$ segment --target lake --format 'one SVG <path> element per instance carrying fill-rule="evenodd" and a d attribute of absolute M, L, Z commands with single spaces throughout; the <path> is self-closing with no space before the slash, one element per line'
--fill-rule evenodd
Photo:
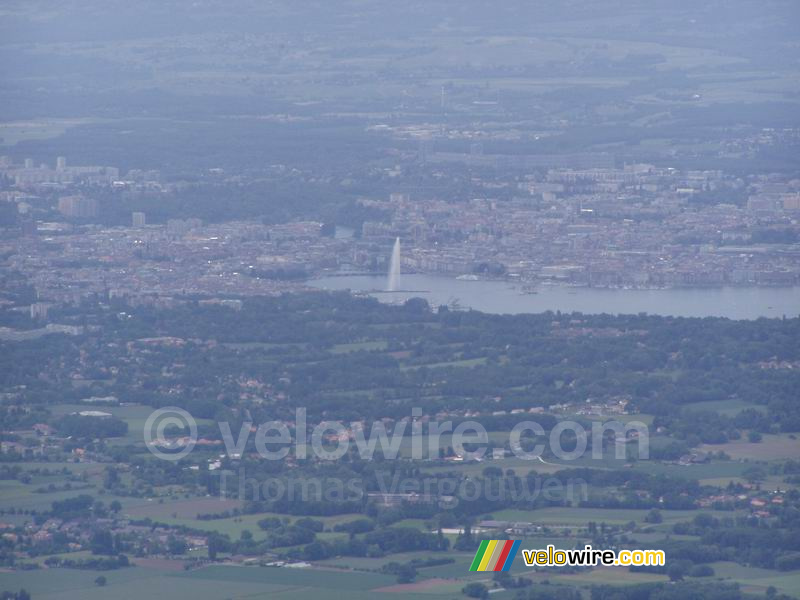
<path fill-rule="evenodd" d="M 635 314 L 643 312 L 656 315 L 694 317 L 714 316 L 741 319 L 792 317 L 800 315 L 800 287 L 754 287 L 678 288 L 658 290 L 610 289 L 546 285 L 538 286 L 535 294 L 523 294 L 519 285 L 504 281 L 465 281 L 449 277 L 420 274 L 403 274 L 399 286 L 408 292 L 385 293 L 378 291 L 386 288 L 387 276 L 363 275 L 329 276 L 309 281 L 309 285 L 324 289 L 371 293 L 381 301 L 397 303 L 411 297 L 423 297 L 432 305 L 451 304 L 454 300 L 463 307 L 490 313 L 512 314 L 550 311 L 620 314 Z"/>

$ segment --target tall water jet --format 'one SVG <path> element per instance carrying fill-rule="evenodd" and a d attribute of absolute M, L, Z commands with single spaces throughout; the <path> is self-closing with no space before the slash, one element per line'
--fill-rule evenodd
<path fill-rule="evenodd" d="M 388 274 L 387 291 L 392 292 L 398 291 L 401 267 L 400 256 L 400 238 L 397 237 L 393 247 Z"/>

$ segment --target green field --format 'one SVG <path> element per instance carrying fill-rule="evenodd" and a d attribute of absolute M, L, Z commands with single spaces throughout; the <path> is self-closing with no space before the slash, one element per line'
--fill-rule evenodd
<path fill-rule="evenodd" d="M 769 586 L 774 586 L 781 592 L 795 596 L 800 596 L 800 572 L 782 572 L 754 567 L 743 566 L 732 562 L 720 562 L 711 564 L 715 571 L 715 576 L 724 578 L 740 583 L 746 591 L 754 593 L 763 594 Z"/>
<path fill-rule="evenodd" d="M 108 580 L 106 587 L 98 587 L 93 582 L 100 572 L 59 569 L 13 573 L 0 573 L 0 588 L 12 590 L 24 588 L 37 600 L 100 600 L 111 597 L 120 600 L 137 600 L 148 597 L 163 598 L 168 589 L 170 598 L 178 600 L 207 600 L 257 598 L 318 598 L 333 589 L 348 590 L 349 596 L 367 598 L 369 589 L 391 584 L 393 579 L 385 576 L 310 570 L 249 567 L 219 566 L 186 573 L 165 571 L 140 567 L 102 573 Z"/>
<path fill-rule="evenodd" d="M 700 449 L 707 452 L 712 451 L 723 451 L 735 459 L 766 460 L 771 460 L 793 458 L 800 456 L 800 439 L 794 434 L 764 434 L 761 443 L 751 443 L 746 440 L 740 440 L 729 442 L 724 444 L 706 445 L 701 446 Z"/>
<path fill-rule="evenodd" d="M 59 136 L 72 127 L 107 121 L 102 119 L 77 118 L 71 119 L 48 118 L 29 121 L 13 121 L 0 123 L 0 146 L 12 146 L 20 142 L 32 140 L 44 140 L 54 138 Z"/>
<path fill-rule="evenodd" d="M 109 443 L 118 444 L 142 444 L 144 439 L 143 435 L 145 422 L 154 410 L 151 406 L 97 406 L 88 404 L 60 404 L 53 407 L 53 415 L 64 415 L 82 411 L 95 410 L 109 413 L 124 421 L 128 424 L 128 433 L 125 437 L 109 439 Z M 214 421 L 210 419 L 196 419 L 198 426 L 205 425 L 214 425 Z"/>
<path fill-rule="evenodd" d="M 766 413 L 766 407 L 740 399 L 739 398 L 711 401 L 692 403 L 689 407 L 693 410 L 710 410 L 726 416 L 735 416 L 740 412 L 747 409 L 754 409 L 760 412 Z"/>
<path fill-rule="evenodd" d="M 368 351 L 385 350 L 388 346 L 388 342 L 384 341 L 367 341 L 363 342 L 335 344 L 329 351 L 334 354 L 339 354 L 360 351 Z"/>
<path fill-rule="evenodd" d="M 511 509 L 492 512 L 492 517 L 497 520 L 528 522 L 545 526 L 584 527 L 591 521 L 598 523 L 603 522 L 610 525 L 623 525 L 632 521 L 641 524 L 649 511 L 644 509 L 574 508 L 544 508 L 531 511 L 515 510 Z M 691 520 L 700 510 L 683 511 L 669 510 L 661 510 L 661 515 L 664 523 L 672 523 Z M 720 516 L 734 516 L 736 512 L 716 511 L 707 511 L 702 512 Z"/>

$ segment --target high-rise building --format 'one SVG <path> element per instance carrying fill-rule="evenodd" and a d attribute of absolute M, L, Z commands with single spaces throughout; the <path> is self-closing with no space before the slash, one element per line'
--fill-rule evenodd
<path fill-rule="evenodd" d="M 24 166 L 26 169 L 30 169 L 34 168 L 34 162 L 32 158 L 26 158 L 24 162 Z"/>
<path fill-rule="evenodd" d="M 167 232 L 171 234 L 183 235 L 194 229 L 198 229 L 202 227 L 202 220 L 197 218 L 189 218 L 185 220 L 179 219 L 169 219 L 167 222 Z"/>
<path fill-rule="evenodd" d="M 132 227 L 144 227 L 146 224 L 146 216 L 144 212 L 132 212 Z"/>
<path fill-rule="evenodd" d="M 66 196 L 59 198 L 58 209 L 61 214 L 67 217 L 86 218 L 96 217 L 97 213 L 97 200 L 80 196 Z"/>
<path fill-rule="evenodd" d="M 30 305 L 30 313 L 31 319 L 36 320 L 46 320 L 48 315 L 50 304 L 37 302 Z"/>
<path fill-rule="evenodd" d="M 64 170 L 66 167 L 66 157 L 60 156 L 58 156 L 56 162 L 56 169 L 60 171 L 60 170 Z"/>
<path fill-rule="evenodd" d="M 783 195 L 783 206 L 784 210 L 800 210 L 800 194 L 796 194 L 792 195 L 791 194 Z"/>
<path fill-rule="evenodd" d="M 433 152 L 434 145 L 433 144 L 433 140 L 429 139 L 422 139 L 419 141 L 418 158 L 420 163 L 425 164 L 428 160 L 429 155 Z"/>

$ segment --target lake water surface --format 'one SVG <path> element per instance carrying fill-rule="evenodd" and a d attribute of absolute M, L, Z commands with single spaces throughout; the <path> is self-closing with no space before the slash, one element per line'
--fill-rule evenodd
<path fill-rule="evenodd" d="M 536 294 L 522 294 L 518 285 L 503 281 L 466 281 L 448 277 L 419 274 L 406 274 L 401 277 L 400 287 L 408 292 L 382 293 L 388 283 L 385 276 L 361 275 L 331 276 L 309 281 L 310 285 L 324 289 L 369 292 L 383 302 L 401 302 L 410 297 L 423 297 L 432 305 L 448 304 L 455 301 L 463 307 L 490 313 L 535 313 L 549 310 L 567 312 L 622 314 L 648 313 L 657 315 L 695 317 L 719 316 L 734 319 L 755 319 L 761 317 L 794 317 L 800 315 L 800 287 L 765 288 L 761 287 L 684 288 L 657 290 L 611 289 L 559 286 L 538 286 Z"/>

